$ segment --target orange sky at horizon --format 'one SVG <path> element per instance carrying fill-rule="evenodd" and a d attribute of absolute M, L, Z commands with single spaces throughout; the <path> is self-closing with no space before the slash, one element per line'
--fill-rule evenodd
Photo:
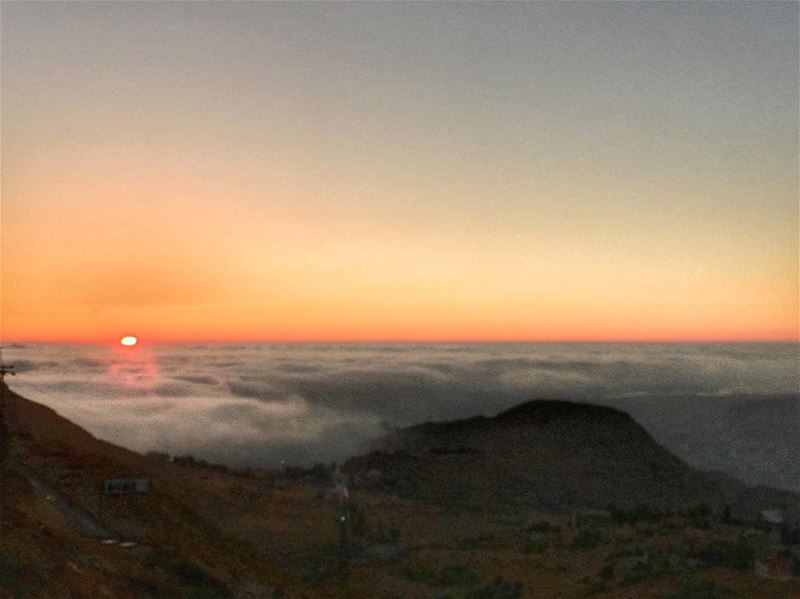
<path fill-rule="evenodd" d="M 120 4 L 9 3 L 2 7 L 2 249 L 0 341 L 114 342 L 132 333 L 144 343 L 214 341 L 800 341 L 800 234 L 796 6 L 656 5 L 466 5 Z"/>

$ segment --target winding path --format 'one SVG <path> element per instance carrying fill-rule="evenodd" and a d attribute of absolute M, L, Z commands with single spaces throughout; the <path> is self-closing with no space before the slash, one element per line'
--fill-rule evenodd
<path fill-rule="evenodd" d="M 79 533 L 87 536 L 107 539 L 114 536 L 105 528 L 92 516 L 86 512 L 71 505 L 66 501 L 55 493 L 42 482 L 23 470 L 23 474 L 30 484 L 37 496 L 52 504 Z"/>

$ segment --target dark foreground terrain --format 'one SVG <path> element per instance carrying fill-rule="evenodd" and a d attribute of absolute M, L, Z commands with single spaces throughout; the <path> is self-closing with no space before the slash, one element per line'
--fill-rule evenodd
<path fill-rule="evenodd" d="M 3 388 L 0 416 L 0 597 L 586 597 L 799 597 L 800 498 L 792 493 L 749 487 L 725 477 L 697 472 L 666 451 L 622 411 L 566 402 L 530 402 L 495 417 L 417 426 L 398 432 L 383 441 L 378 451 L 349 461 L 340 472 L 324 465 L 308 469 L 234 471 L 187 457 L 142 456 L 96 439 L 51 410 Z M 105 495 L 101 485 L 111 478 L 147 480 L 148 492 Z"/>

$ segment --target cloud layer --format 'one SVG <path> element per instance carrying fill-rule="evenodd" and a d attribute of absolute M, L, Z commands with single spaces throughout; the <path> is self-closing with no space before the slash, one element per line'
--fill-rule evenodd
<path fill-rule="evenodd" d="M 763 396 L 800 393 L 797 344 L 710 345 L 548 344 L 522 345 L 204 345 L 143 347 L 131 352 L 96 346 L 16 345 L 6 349 L 21 374 L 11 383 L 19 393 L 48 405 L 99 436 L 140 451 L 156 450 L 201 457 L 230 464 L 261 466 L 341 460 L 360 451 L 389 428 L 431 420 L 492 414 L 532 398 L 564 398 L 626 405 L 660 442 L 671 444 L 677 421 L 664 406 L 702 405 L 725 407 L 724 399 L 739 395 Z M 692 424 L 683 419 L 686 435 L 692 436 Z M 724 445 L 726 431 L 714 432 Z"/>

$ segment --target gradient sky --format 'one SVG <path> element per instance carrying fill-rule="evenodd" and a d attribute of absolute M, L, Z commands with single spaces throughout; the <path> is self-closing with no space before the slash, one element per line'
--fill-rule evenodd
<path fill-rule="evenodd" d="M 102 341 L 133 333 L 148 341 L 217 340 L 797 340 L 800 324 L 798 246 L 798 3 L 653 3 L 88 3 L 2 2 L 2 339 L 7 340 Z"/>

